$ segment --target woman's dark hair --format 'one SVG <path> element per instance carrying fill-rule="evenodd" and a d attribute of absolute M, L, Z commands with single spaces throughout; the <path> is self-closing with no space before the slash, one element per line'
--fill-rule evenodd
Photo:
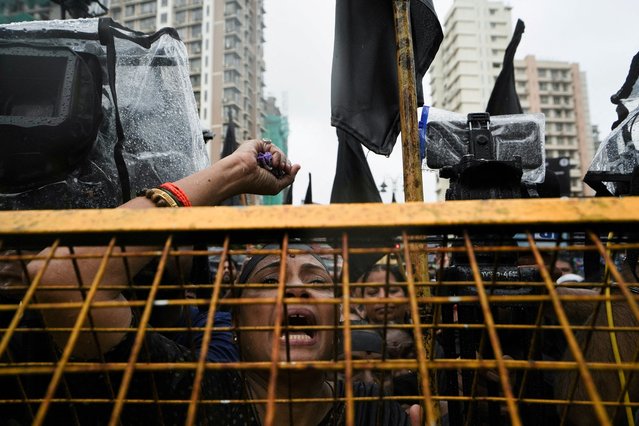
<path fill-rule="evenodd" d="M 239 272 L 238 278 L 236 282 L 238 284 L 244 284 L 247 282 L 248 278 L 260 261 L 270 255 L 268 254 L 261 254 L 250 257 L 246 260 L 242 266 L 241 270 Z M 327 267 L 326 262 L 322 257 L 312 251 L 312 247 L 304 244 L 290 244 L 288 248 L 309 251 L 311 253 L 304 253 L 312 256 L 324 267 L 331 277 L 334 276 L 330 273 L 330 269 Z M 241 288 L 235 287 L 233 292 L 233 297 L 241 297 Z M 263 246 L 263 249 L 279 249 L 280 245 L 272 245 Z M 338 285 L 335 290 L 340 288 Z"/>
<path fill-rule="evenodd" d="M 362 280 L 363 284 L 367 282 L 369 277 L 373 272 L 382 271 L 388 271 L 390 276 L 391 274 L 397 282 L 405 282 L 406 280 L 403 273 L 401 271 L 398 266 L 394 265 L 381 264 L 377 264 L 372 267 L 363 275 Z"/>

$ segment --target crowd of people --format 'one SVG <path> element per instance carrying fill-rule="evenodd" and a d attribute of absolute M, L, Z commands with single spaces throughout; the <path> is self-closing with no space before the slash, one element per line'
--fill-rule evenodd
<path fill-rule="evenodd" d="M 280 254 L 257 254 L 238 261 L 232 257 L 205 262 L 206 271 L 220 270 L 225 297 L 239 300 L 276 299 L 284 270 L 287 298 L 297 298 L 304 302 L 287 304 L 282 315 L 273 303 L 218 305 L 214 318 L 214 330 L 209 339 L 201 332 L 161 332 L 161 327 L 201 330 L 207 323 L 208 313 L 205 306 L 165 307 L 154 309 L 142 348 L 136 342 L 136 328 L 142 318 L 125 302 L 130 295 L 107 287 L 127 282 L 129 276 L 143 277 L 151 259 L 142 256 L 130 257 L 127 263 L 111 259 L 93 300 L 113 303 L 90 311 L 91 327 L 109 332 L 81 333 L 72 346 L 71 359 L 80 361 L 127 362 L 134 351 L 139 363 L 192 363 L 198 360 L 205 341 L 206 361 L 221 363 L 249 363 L 337 361 L 345 358 L 344 336 L 340 334 L 340 312 L 351 315 L 351 360 L 415 360 L 416 354 L 407 299 L 406 277 L 400 260 L 385 255 L 352 284 L 352 297 L 362 302 L 345 308 L 323 301 L 340 296 L 333 269 L 309 246 L 292 243 L 284 266 Z M 229 369 L 204 370 L 198 398 L 202 400 L 245 401 L 241 403 L 198 404 L 197 423 L 263 425 L 268 414 L 265 401 L 272 397 L 282 400 L 301 399 L 314 402 L 294 403 L 272 412 L 274 424 L 343 425 L 346 414 L 344 377 L 319 368 L 295 369 L 278 374 L 273 394 L 269 394 L 270 369 Z M 222 200 L 239 193 L 275 194 L 292 183 L 299 168 L 267 140 L 247 141 L 233 154 L 198 173 L 127 202 L 119 208 L 137 209 L 171 205 L 171 195 L 175 204 L 199 206 L 219 204 Z M 355 425 L 415 425 L 424 423 L 424 410 L 419 404 L 420 387 L 417 372 L 406 369 L 389 370 L 357 367 L 352 378 L 354 397 L 393 395 L 400 398 L 355 403 Z M 30 261 L 27 270 L 4 274 L 4 280 L 21 282 L 24 274 L 41 277 L 36 297 L 39 303 L 54 304 L 82 301 L 101 264 L 90 256 L 102 253 L 105 248 L 77 247 L 73 253 L 68 249 L 56 248 L 57 257 L 73 254 L 84 259 L 76 263 L 63 258 Z M 63 391 L 75 398 L 111 400 L 111 404 L 52 404 L 48 416 L 50 423 L 69 424 L 74 417 L 81 424 L 102 424 L 108 422 L 121 373 L 68 375 Z M 79 309 L 42 310 L 42 317 L 24 317 L 22 325 L 46 330 L 12 339 L 11 354 L 14 360 L 40 362 L 57 358 L 66 347 L 72 334 L 68 331 L 45 332 L 49 329 L 70 330 L 79 319 Z M 136 371 L 130 381 L 127 398 L 134 400 L 189 401 L 196 374 L 191 368 L 149 371 Z M 121 414 L 122 424 L 182 424 L 187 414 L 186 404 L 144 404 L 126 403 Z M 26 388 L 17 389 L 11 379 L 0 377 L 0 398 L 7 399 L 21 391 L 41 395 L 49 384 L 48 377 L 29 378 Z M 3 417 L 18 425 L 29 423 L 30 415 L 22 403 L 0 408 Z M 570 263 L 560 258 L 553 269 L 555 279 L 568 275 L 578 283 Z M 186 290 L 176 296 L 175 289 L 167 297 L 198 299 L 211 297 L 210 287 L 206 290 Z M 168 265 L 163 278 L 170 279 L 183 271 L 193 271 L 192 266 Z M 264 167 L 256 159 L 269 153 L 269 167 Z M 73 283 L 67 290 L 52 289 L 62 283 Z M 149 249 L 144 247 L 126 247 L 128 253 Z M 279 346 L 273 344 L 278 328 Z M 47 248 L 40 254 L 47 255 L 53 248 Z M 264 248 L 280 249 L 278 245 Z"/>
<path fill-rule="evenodd" d="M 207 360 L 214 362 L 273 362 L 272 345 L 276 320 L 284 322 L 285 327 L 296 325 L 309 329 L 282 331 L 278 361 L 335 360 L 340 344 L 335 305 L 318 303 L 323 299 L 336 297 L 333 277 L 320 255 L 288 254 L 285 268 L 287 297 L 303 298 L 305 303 L 287 305 L 285 319 L 278 318 L 273 303 L 242 305 L 216 310 L 214 327 L 227 327 L 236 331 L 215 331 L 209 340 L 201 333 L 161 332 L 150 328 L 145 332 L 143 350 L 136 343 L 136 328 L 142 318 L 125 302 L 131 295 L 107 287 L 127 282 L 127 276 L 143 276 L 151 259 L 142 256 L 129 258 L 127 263 L 111 259 L 93 300 L 112 303 L 109 307 L 89 310 L 90 326 L 99 331 L 82 333 L 72 346 L 71 359 L 81 361 L 126 362 L 135 351 L 139 363 L 183 363 L 197 361 L 204 340 L 208 340 Z M 134 209 L 172 206 L 164 195 L 179 195 L 174 201 L 194 205 L 215 205 L 224 199 L 239 193 L 274 194 L 291 184 L 301 166 L 291 164 L 283 153 L 267 140 L 245 142 L 235 153 L 204 170 L 174 183 L 163 192 L 147 193 L 124 204 L 119 208 Z M 269 385 L 269 369 L 244 370 L 206 370 L 202 378 L 199 399 L 207 400 L 246 401 L 232 404 L 199 404 L 197 423 L 263 425 L 267 412 L 265 401 Z M 274 424 L 343 424 L 345 420 L 344 382 L 320 369 L 307 369 L 279 374 L 275 388 L 276 398 L 312 398 L 320 402 L 289 405 L 289 410 L 274 410 Z M 55 304 L 82 301 L 90 284 L 100 268 L 100 261 L 89 259 L 104 248 L 78 247 L 74 250 L 57 248 L 56 256 L 68 254 L 85 258 L 75 264 L 67 259 L 55 259 L 46 264 L 40 260 L 30 261 L 26 273 L 32 276 L 42 273 L 36 297 L 39 303 Z M 239 265 L 231 257 L 216 266 L 223 269 L 222 283 L 236 285 L 225 297 L 254 299 L 274 297 L 278 290 L 271 285 L 280 281 L 281 257 L 274 255 L 254 255 Z M 127 398 L 137 400 L 190 400 L 195 376 L 194 370 L 178 368 L 151 372 L 136 371 L 129 384 Z M 421 424 L 421 408 L 416 405 L 404 407 L 393 401 L 356 403 L 355 420 L 358 425 L 384 424 L 393 425 Z M 141 404 L 125 403 L 119 420 L 124 424 L 181 424 L 188 410 L 184 404 Z M 75 398 L 112 400 L 122 377 L 119 373 L 89 374 L 67 376 L 63 389 Z M 51 404 L 46 420 L 56 424 L 105 424 L 111 414 L 112 404 L 62 404 Z M 67 331 L 50 332 L 37 343 L 13 338 L 11 352 L 15 359 L 41 361 L 56 359 L 67 346 L 72 334 Z M 154 309 L 149 326 L 201 328 L 206 324 L 206 309 L 189 306 L 175 309 Z M 81 314 L 79 309 L 42 310 L 42 316 L 26 327 L 39 323 L 42 329 L 71 329 Z M 33 413 L 22 403 L 0 409 L 4 417 L 14 424 L 28 424 Z M 378 382 L 354 380 L 353 387 L 354 397 L 379 395 L 382 390 Z M 4 376 L 0 385 L 0 397 L 7 398 L 19 389 Z M 28 382 L 25 391 L 40 394 L 46 387 L 47 377 Z M 189 265 L 175 266 L 168 263 L 164 278 L 193 269 Z M 198 291 L 186 291 L 180 296 L 185 299 L 206 296 Z M 258 164 L 257 157 L 269 153 L 269 167 Z M 61 283 L 73 283 L 67 290 L 49 289 Z M 142 247 L 126 247 L 128 254 L 146 249 Z M 243 288 L 246 283 L 258 283 L 263 286 Z M 52 342 L 50 349 L 43 349 L 45 339 Z M 40 253 L 47 255 L 54 248 L 47 248 Z M 298 246 L 303 250 L 311 251 L 309 246 Z"/>

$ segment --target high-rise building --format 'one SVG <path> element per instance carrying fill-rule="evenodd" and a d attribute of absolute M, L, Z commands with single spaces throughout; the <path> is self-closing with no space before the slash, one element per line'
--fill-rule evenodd
<path fill-rule="evenodd" d="M 238 141 L 261 137 L 264 131 L 263 73 L 265 68 L 263 57 L 263 21 L 264 11 L 262 0 L 110 0 L 110 15 L 116 20 L 133 29 L 148 32 L 167 26 L 175 27 L 188 50 L 191 72 L 191 81 L 203 124 L 215 134 L 209 145 L 210 160 L 215 161 L 220 157 L 223 136 L 226 132 L 225 123 L 230 115 L 234 121 Z"/>
<path fill-rule="evenodd" d="M 512 36 L 511 7 L 501 0 L 455 0 L 444 21 L 445 36 L 438 54 L 430 69 L 432 106 L 462 114 L 485 111 L 496 79 L 502 68 L 505 50 Z M 571 161 L 571 195 L 578 196 L 588 193 L 581 180 L 592 158 L 593 148 L 585 75 L 579 71 L 579 65 L 560 62 L 537 61 L 534 56 L 528 56 L 524 61 L 515 61 L 517 88 L 525 112 L 543 112 L 546 116 L 546 154 L 547 158 L 568 157 Z M 437 190 L 438 198 L 443 199 L 447 181 L 440 181 Z"/>
<path fill-rule="evenodd" d="M 18 0 L 6 0 L 0 2 L 0 24 L 4 24 L 14 22 L 18 22 L 39 20 L 61 19 L 61 9 L 59 5 L 54 4 L 49 0 L 34 0 L 30 1 Z"/>
<path fill-rule="evenodd" d="M 447 110 L 466 114 L 485 110 L 496 78 L 501 70 L 505 51 L 512 33 L 511 7 L 500 1 L 476 0 L 455 0 L 444 21 L 445 36 L 439 51 L 430 69 L 432 106 Z"/>
<path fill-rule="evenodd" d="M 191 81 L 203 126 L 214 133 L 214 138 L 209 144 L 209 153 L 212 161 L 219 159 L 229 113 L 233 117 L 238 140 L 260 138 L 264 132 L 263 74 L 265 67 L 263 56 L 264 9 L 262 0 L 105 0 L 104 4 L 109 8 L 109 15 L 118 22 L 132 29 L 148 33 L 167 26 L 176 28 L 188 51 L 191 73 Z M 48 0 L 6 0 L 0 3 L 0 23 L 29 20 L 60 19 L 60 6 Z"/>
<path fill-rule="evenodd" d="M 546 119 L 546 135 L 545 142 L 546 156 L 550 158 L 566 157 L 570 159 L 571 168 L 570 177 L 571 195 L 576 196 L 591 195 L 582 180 L 594 154 L 594 146 L 587 91 L 585 73 L 581 72 L 578 64 L 563 62 L 538 60 L 529 54 L 524 60 L 515 61 L 515 75 L 518 92 L 524 112 L 542 112 Z"/>
<path fill-rule="evenodd" d="M 289 128 L 287 116 L 282 113 L 276 103 L 276 98 L 271 96 L 266 99 L 265 108 L 265 128 L 264 137 L 269 139 L 286 154 L 288 154 L 288 142 Z M 278 194 L 273 196 L 263 196 L 263 205 L 277 205 L 282 204 L 284 190 Z"/>

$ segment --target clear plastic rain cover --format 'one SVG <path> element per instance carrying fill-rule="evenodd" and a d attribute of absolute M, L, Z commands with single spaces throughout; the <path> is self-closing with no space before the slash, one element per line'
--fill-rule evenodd
<path fill-rule="evenodd" d="M 639 79 L 635 81 L 630 94 L 627 98 L 621 100 L 622 105 L 629 111 L 628 116 L 619 124 L 601 144 L 598 149 L 588 170 L 590 172 L 603 172 L 613 174 L 619 174 L 628 176 L 632 175 L 635 168 L 639 166 L 639 87 Z M 603 182 L 612 195 L 622 195 L 618 183 L 614 182 Z"/>
<path fill-rule="evenodd" d="M 516 155 L 521 157 L 523 172 L 522 181 L 529 183 L 543 183 L 545 172 L 545 119 L 543 114 L 519 114 L 515 115 L 491 116 L 490 121 L 490 128 L 495 148 L 495 160 L 504 161 L 512 161 Z M 425 139 L 426 147 L 426 163 L 428 168 L 437 169 L 459 163 L 463 156 L 469 154 L 469 129 L 466 115 L 430 107 L 426 114 L 422 114 L 421 130 Z"/>
<path fill-rule="evenodd" d="M 0 96 L 11 99 L 6 93 L 12 93 L 15 105 L 8 107 L 9 101 L 0 101 L 0 125 L 3 136 L 0 140 L 0 152 L 4 152 L 5 162 L 0 161 L 0 210 L 83 208 L 108 208 L 118 206 L 142 189 L 153 187 L 167 181 L 174 181 L 205 168 L 209 164 L 189 75 L 187 51 L 174 29 L 166 28 L 151 35 L 145 35 L 125 28 L 107 18 L 94 19 L 33 22 L 0 25 L 0 82 Z M 23 102 L 19 91 L 13 89 L 22 76 L 5 77 L 22 64 L 21 73 L 30 75 L 49 65 L 42 59 L 56 59 L 75 60 L 75 71 L 62 67 L 60 89 L 52 94 L 61 98 L 50 114 L 47 106 L 35 105 L 44 95 L 39 92 Z M 91 81 L 97 81 L 96 110 L 93 117 L 95 131 L 91 133 L 91 118 L 82 115 L 90 103 L 77 99 Z M 68 141 L 83 140 L 76 133 L 83 133 L 78 123 L 87 123 L 84 139 L 90 140 L 82 150 Z M 29 81 L 31 86 L 42 80 L 35 76 Z M 118 110 L 121 128 L 118 132 Z M 80 105 L 79 111 L 73 109 L 75 104 Z M 68 82 L 75 78 L 76 86 Z"/>

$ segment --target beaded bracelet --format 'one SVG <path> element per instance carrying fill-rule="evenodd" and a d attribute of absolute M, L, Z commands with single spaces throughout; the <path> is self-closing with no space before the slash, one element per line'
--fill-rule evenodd
<path fill-rule="evenodd" d="M 158 207 L 191 207 L 192 205 L 186 194 L 177 186 L 169 181 L 157 187 L 140 191 L 137 195 L 141 196 L 142 195 L 149 199 Z"/>
<path fill-rule="evenodd" d="M 157 207 L 180 207 L 180 204 L 171 196 L 169 192 L 159 188 L 152 188 L 143 191 L 146 198 L 150 199 Z"/>

